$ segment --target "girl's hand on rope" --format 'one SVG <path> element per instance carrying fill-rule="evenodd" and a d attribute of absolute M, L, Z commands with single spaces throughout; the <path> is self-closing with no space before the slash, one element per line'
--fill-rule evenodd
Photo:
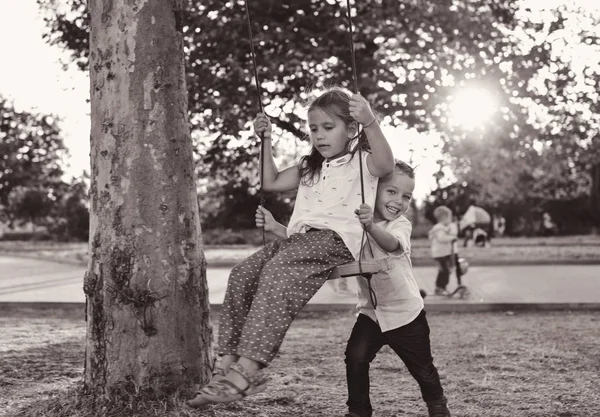
<path fill-rule="evenodd" d="M 267 116 L 263 113 L 258 113 L 256 118 L 254 122 L 254 130 L 257 135 L 262 139 L 267 140 L 271 139 L 271 135 L 272 127 L 270 122 Z"/>
<path fill-rule="evenodd" d="M 351 116 L 359 123 L 365 127 L 370 126 L 376 119 L 376 118 L 371 109 L 369 102 L 363 97 L 359 94 L 354 94 L 350 100 L 349 105 L 349 111 Z"/>
<path fill-rule="evenodd" d="M 355 214 L 356 214 L 364 229 L 368 231 L 372 228 L 373 224 L 373 210 L 369 205 L 365 204 L 361 204 L 359 208 L 355 210 Z"/>
<path fill-rule="evenodd" d="M 274 218 L 271 212 L 263 207 L 259 205 L 256 210 L 255 219 L 256 226 L 259 228 L 263 228 L 267 232 L 273 232 L 277 223 Z"/>

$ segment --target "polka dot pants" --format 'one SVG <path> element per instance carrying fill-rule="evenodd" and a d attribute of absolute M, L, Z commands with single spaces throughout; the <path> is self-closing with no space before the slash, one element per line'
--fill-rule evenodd
<path fill-rule="evenodd" d="M 254 360 L 266 366 L 272 361 L 279 349 L 287 330 L 298 313 L 326 281 L 330 273 L 337 266 L 355 260 L 342 240 L 335 232 L 328 230 L 320 230 L 293 234 L 290 238 L 271 242 L 232 269 L 223 303 L 219 327 L 219 355 L 236 355 Z"/>

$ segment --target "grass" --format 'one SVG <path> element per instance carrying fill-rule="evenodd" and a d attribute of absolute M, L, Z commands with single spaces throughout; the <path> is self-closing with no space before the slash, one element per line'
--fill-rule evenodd
<path fill-rule="evenodd" d="M 542 264 L 552 263 L 556 264 L 575 263 L 600 263 L 600 236 L 592 235 L 585 236 L 516 238 L 497 238 L 492 241 L 492 246 L 488 248 L 471 247 L 459 249 L 462 256 L 466 257 L 472 265 Z M 0 242 L 0 253 L 5 252 L 82 264 L 87 266 L 87 243 L 25 242 Z M 208 245 L 203 249 L 209 265 L 215 266 L 225 264 L 234 264 L 244 259 L 257 250 L 260 246 L 246 245 L 224 245 L 212 246 Z M 414 265 L 433 265 L 434 261 L 430 258 L 429 241 L 422 239 L 414 239 L 412 243 L 412 259 Z"/>
<path fill-rule="evenodd" d="M 343 354 L 345 343 L 355 319 L 351 312 L 302 313 L 290 329 L 279 355 L 270 368 L 271 381 L 267 391 L 234 404 L 210 406 L 202 410 L 189 410 L 177 396 L 158 400 L 124 395 L 119 406 L 104 408 L 78 393 L 84 350 L 85 327 L 80 311 L 49 310 L 42 313 L 11 306 L 0 311 L 1 353 L 3 359 L 0 363 L 0 410 L 5 410 L 5 416 L 26 417 L 140 416 L 183 417 L 195 416 L 226 417 L 342 416 L 345 411 L 345 384 Z M 505 313 L 429 313 L 433 353 L 454 415 L 466 417 L 548 417 L 573 417 L 598 415 L 600 396 L 597 383 L 600 370 L 600 316 L 591 312 Z M 373 363 L 371 393 L 376 417 L 423 416 L 426 412 L 416 384 L 398 358 L 385 347 Z"/>

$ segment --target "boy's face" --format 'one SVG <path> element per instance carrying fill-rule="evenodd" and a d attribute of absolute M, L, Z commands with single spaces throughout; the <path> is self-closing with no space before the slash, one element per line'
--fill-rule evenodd
<path fill-rule="evenodd" d="M 377 190 L 374 214 L 374 220 L 379 221 L 384 220 L 391 221 L 399 217 L 407 211 L 412 198 L 412 194 L 415 187 L 415 180 L 404 174 L 395 172 L 391 176 L 380 180 Z"/>

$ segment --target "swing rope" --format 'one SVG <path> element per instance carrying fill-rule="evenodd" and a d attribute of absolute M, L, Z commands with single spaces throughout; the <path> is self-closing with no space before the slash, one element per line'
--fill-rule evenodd
<path fill-rule="evenodd" d="M 346 0 L 347 10 L 348 8 L 347 18 L 349 34 L 349 40 L 351 56 L 351 64 L 353 81 L 354 85 L 354 89 L 355 93 L 359 92 L 358 84 L 356 63 L 355 56 L 355 49 L 353 39 L 353 25 L 351 17 L 351 7 L 350 0 Z"/>
<path fill-rule="evenodd" d="M 353 26 L 351 16 L 351 7 L 350 0 L 346 0 L 347 8 L 347 18 L 349 34 L 349 41 L 351 56 L 351 62 L 352 74 L 354 86 L 354 92 L 358 94 L 359 92 L 357 73 L 356 61 L 355 56 L 355 49 L 353 39 Z M 362 161 L 362 153 L 360 143 L 358 143 L 359 162 L 360 174 L 361 196 L 361 200 L 363 204 L 365 203 L 364 192 L 363 170 Z"/>
<path fill-rule="evenodd" d="M 354 91 L 357 95 L 359 92 L 357 70 L 353 37 L 353 25 L 351 15 L 351 4 L 350 0 L 346 0 L 348 29 L 349 33 L 349 40 L 351 59 L 352 76 L 354 85 Z M 363 273 L 362 260 L 365 246 L 367 245 L 372 258 L 373 257 L 373 253 L 371 245 L 365 229 L 363 228 L 361 240 L 361 245 L 358 262 L 360 275 L 366 278 L 368 284 L 369 292 L 374 308 L 377 306 L 377 299 L 371 285 L 371 280 L 372 274 L 367 274 Z M 365 198 L 363 172 L 363 168 L 362 153 L 359 133 L 357 145 L 358 149 L 361 196 L 362 204 L 365 204 Z"/>
<path fill-rule="evenodd" d="M 256 56 L 254 48 L 253 36 L 252 32 L 248 1 L 246 1 L 245 7 L 246 15 L 246 19 L 249 37 L 254 76 L 255 81 L 260 112 L 264 114 L 264 110 L 262 102 L 262 96 L 261 85 L 259 79 L 256 60 Z M 263 208 L 265 205 L 265 197 L 263 188 L 264 176 L 264 138 L 262 134 L 258 136 L 261 140 L 260 153 L 260 175 L 259 198 L 260 204 Z M 262 233 L 263 246 L 266 244 L 266 240 L 264 227 L 263 226 Z"/>

